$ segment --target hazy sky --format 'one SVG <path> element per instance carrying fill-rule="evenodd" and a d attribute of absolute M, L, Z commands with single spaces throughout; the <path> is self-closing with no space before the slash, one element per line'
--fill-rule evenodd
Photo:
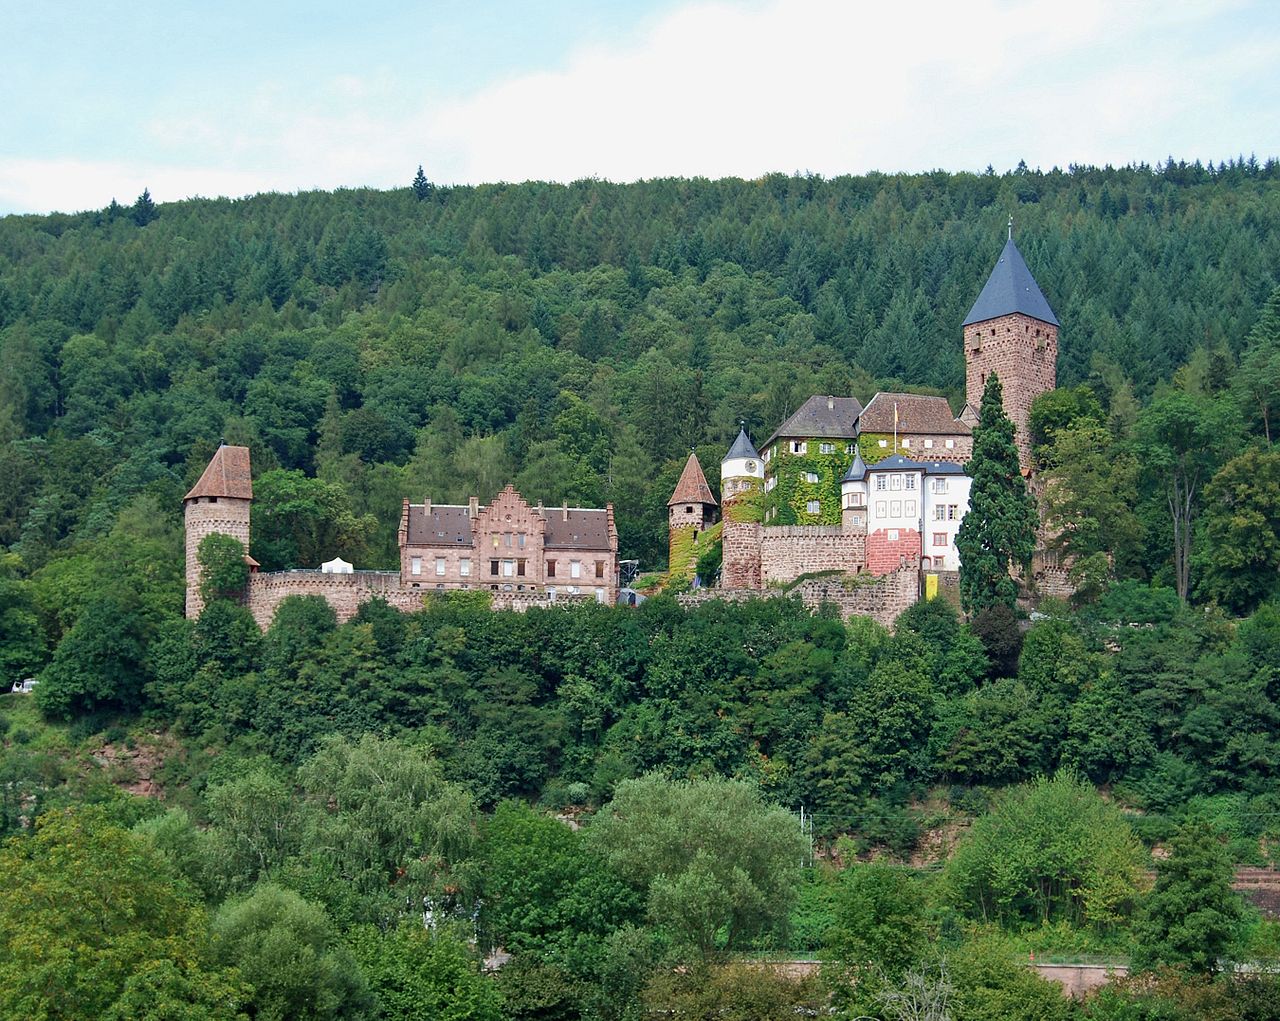
<path fill-rule="evenodd" d="M 101 208 L 114 197 L 127 204 L 147 186 L 158 201 L 208 195 L 408 183 L 420 162 L 436 182 L 739 175 L 810 170 L 828 176 L 872 170 L 973 169 L 1138 161 L 1280 155 L 1280 0 L 879 0 L 765 0 L 715 3 L 672 0 L 546 0 L 539 2 L 311 2 L 0 0 L 0 212 Z"/>

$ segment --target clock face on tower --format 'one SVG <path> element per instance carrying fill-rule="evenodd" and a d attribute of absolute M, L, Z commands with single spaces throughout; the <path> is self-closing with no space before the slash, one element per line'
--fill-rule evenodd
<path fill-rule="evenodd" d="M 748 472 L 754 472 L 756 469 L 756 463 L 753 461 L 748 461 L 746 464 L 746 468 Z"/>

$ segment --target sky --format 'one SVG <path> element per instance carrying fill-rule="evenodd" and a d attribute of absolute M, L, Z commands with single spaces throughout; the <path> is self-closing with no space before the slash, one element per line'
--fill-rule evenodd
<path fill-rule="evenodd" d="M 114 198 L 128 205 L 146 187 L 159 202 L 190 197 L 409 184 L 419 163 L 437 184 L 602 178 L 620 182 L 664 176 L 755 177 L 772 172 L 850 173 L 1033 167 L 1280 155 L 1280 0 L 736 0 L 607 0 L 330 2 L 0 0 L 0 214 L 102 208 Z"/>

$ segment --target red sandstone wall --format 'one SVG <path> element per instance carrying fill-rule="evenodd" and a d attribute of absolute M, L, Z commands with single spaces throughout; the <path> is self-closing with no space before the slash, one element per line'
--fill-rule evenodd
<path fill-rule="evenodd" d="M 993 371 L 999 374 L 1004 394 L 1004 408 L 1016 427 L 1016 439 L 1023 468 L 1030 465 L 1029 409 L 1034 398 L 1055 388 L 1058 328 L 1021 314 L 1013 314 L 964 327 L 964 342 L 966 361 L 966 399 L 975 409 L 979 408 L 986 377 Z"/>
<path fill-rule="evenodd" d="M 868 534 L 866 541 L 866 567 L 869 572 L 878 576 L 896 571 L 905 564 L 914 567 L 919 563 L 921 544 L 920 533 L 913 529 L 897 529 L 899 539 L 890 541 L 888 531 L 882 529 Z"/>
<path fill-rule="evenodd" d="M 756 590 L 761 588 L 761 568 L 760 539 L 763 528 L 760 524 L 735 522 L 726 517 L 722 533 L 722 570 L 721 585 L 723 589 L 738 590 Z"/>

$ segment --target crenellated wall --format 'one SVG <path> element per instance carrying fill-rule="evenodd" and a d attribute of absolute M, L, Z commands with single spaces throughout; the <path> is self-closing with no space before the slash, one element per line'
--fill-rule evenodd
<path fill-rule="evenodd" d="M 863 531 L 828 525 L 773 526 L 725 520 L 723 537 L 722 587 L 726 589 L 760 589 L 771 584 L 787 584 L 806 574 L 834 571 L 856 574 L 864 570 L 866 562 L 866 537 Z"/>

